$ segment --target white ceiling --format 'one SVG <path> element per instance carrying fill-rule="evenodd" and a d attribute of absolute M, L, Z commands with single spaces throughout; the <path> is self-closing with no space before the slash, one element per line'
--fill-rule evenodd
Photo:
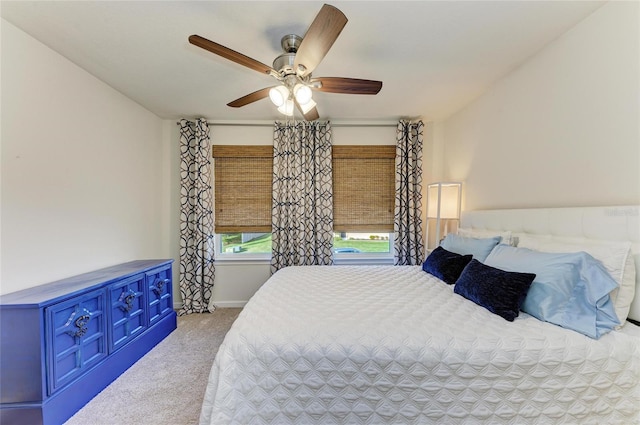
<path fill-rule="evenodd" d="M 2 17 L 160 117 L 169 119 L 203 117 L 214 120 L 272 120 L 282 118 L 267 98 L 239 109 L 227 107 L 228 102 L 259 89 L 273 85 L 274 79 L 205 51 L 188 43 L 188 35 L 197 34 L 240 52 L 268 65 L 281 53 L 280 38 L 291 32 L 302 36 L 324 3 L 315 1 L 257 1 L 4 1 L 0 3 Z M 440 120 L 462 108 L 499 79 L 582 20 L 605 2 L 596 1 L 332 1 L 350 20 L 330 51 L 314 72 L 313 76 L 363 78 L 383 81 L 383 88 L 377 96 L 314 93 L 321 118 L 344 121 L 389 121 L 404 117 L 421 117 L 426 120 Z"/>

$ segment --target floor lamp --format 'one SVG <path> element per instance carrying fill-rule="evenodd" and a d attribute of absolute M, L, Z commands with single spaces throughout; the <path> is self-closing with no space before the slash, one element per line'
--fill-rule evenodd
<path fill-rule="evenodd" d="M 449 230 L 449 220 L 459 220 L 460 216 L 461 205 L 462 183 L 454 182 L 436 182 L 428 185 L 427 192 L 427 219 L 436 219 L 435 246 L 429 246 L 429 248 L 435 248 L 446 235 Z M 431 237 L 428 242 L 431 243 Z"/>

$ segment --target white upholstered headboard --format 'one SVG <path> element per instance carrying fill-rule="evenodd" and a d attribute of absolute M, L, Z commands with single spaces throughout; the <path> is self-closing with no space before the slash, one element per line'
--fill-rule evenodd
<path fill-rule="evenodd" d="M 460 227 L 467 228 L 501 231 L 511 231 L 513 236 L 517 237 L 521 234 L 537 234 L 616 241 L 630 241 L 635 262 L 636 274 L 636 294 L 628 317 L 636 321 L 640 321 L 640 206 L 614 206 L 608 207 L 543 208 L 466 211 L 462 212 Z"/>

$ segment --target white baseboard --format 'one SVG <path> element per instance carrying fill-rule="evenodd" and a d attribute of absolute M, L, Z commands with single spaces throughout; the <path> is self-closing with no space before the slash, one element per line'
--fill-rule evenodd
<path fill-rule="evenodd" d="M 221 301 L 219 302 L 213 302 L 217 309 L 218 308 L 242 308 L 246 305 L 247 301 Z M 182 307 L 182 302 L 172 304 L 175 311 L 179 311 Z"/>
<path fill-rule="evenodd" d="M 213 304 L 218 308 L 242 308 L 246 305 L 247 301 L 222 301 L 218 302 L 214 301 Z"/>

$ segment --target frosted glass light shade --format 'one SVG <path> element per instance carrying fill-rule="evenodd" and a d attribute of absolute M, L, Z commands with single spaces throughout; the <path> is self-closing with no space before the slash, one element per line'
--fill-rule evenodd
<path fill-rule="evenodd" d="M 278 111 L 283 114 L 289 116 L 293 116 L 294 104 L 293 100 L 289 99 L 287 99 L 279 108 L 278 106 Z"/>
<path fill-rule="evenodd" d="M 278 107 L 284 105 L 289 96 L 289 90 L 284 86 L 277 86 L 269 89 L 269 97 L 274 105 Z"/>
<path fill-rule="evenodd" d="M 305 105 L 312 100 L 312 93 L 311 89 L 307 86 L 302 84 L 297 84 L 294 88 L 294 95 L 299 105 Z"/>
<path fill-rule="evenodd" d="M 311 99 L 306 103 L 304 104 L 300 104 L 300 109 L 301 109 L 303 114 L 307 114 L 310 111 L 315 107 L 317 106 L 317 103 Z"/>

